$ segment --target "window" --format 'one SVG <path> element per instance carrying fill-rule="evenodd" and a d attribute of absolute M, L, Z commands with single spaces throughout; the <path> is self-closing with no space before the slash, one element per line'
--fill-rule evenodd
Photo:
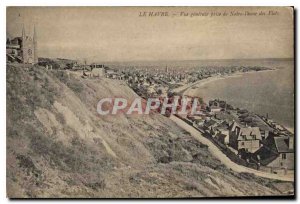
<path fill-rule="evenodd" d="M 28 49 L 28 55 L 32 55 L 32 50 L 30 49 Z"/>
<path fill-rule="evenodd" d="M 241 146 L 244 146 L 244 142 L 241 142 Z"/>
<path fill-rule="evenodd" d="M 282 155 L 282 159 L 285 160 L 286 158 L 286 154 L 284 152 Z"/>

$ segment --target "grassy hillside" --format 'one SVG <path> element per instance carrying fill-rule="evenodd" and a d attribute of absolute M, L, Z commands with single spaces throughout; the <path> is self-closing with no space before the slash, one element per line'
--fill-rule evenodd
<path fill-rule="evenodd" d="M 293 184 L 279 182 L 258 178 L 248 174 L 238 174 L 226 168 L 208 152 L 207 147 L 197 141 L 167 118 L 161 115 L 139 116 L 127 116 L 121 114 L 117 116 L 101 116 L 97 114 L 96 107 L 98 100 L 104 97 L 122 96 L 132 100 L 136 95 L 124 82 L 107 79 L 83 79 L 74 74 L 68 75 L 62 71 L 47 71 L 40 67 L 25 67 L 9 65 L 7 69 L 7 193 L 9 197 L 153 197 L 227 196 L 276 195 L 283 193 L 278 186 L 289 186 Z"/>

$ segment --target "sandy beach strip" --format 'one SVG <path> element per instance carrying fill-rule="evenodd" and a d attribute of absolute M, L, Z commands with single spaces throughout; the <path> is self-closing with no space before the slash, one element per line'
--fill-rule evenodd
<path fill-rule="evenodd" d="M 198 81 L 191 84 L 188 84 L 183 86 L 176 89 L 176 92 L 182 92 L 182 95 L 191 96 L 197 96 L 197 94 L 196 93 L 198 88 L 200 88 L 209 83 L 215 82 L 215 81 L 229 78 L 242 77 L 243 75 L 250 74 L 274 71 L 278 69 L 273 69 L 271 70 L 254 71 L 246 72 L 237 72 L 232 74 L 226 75 L 218 75 L 214 76 L 204 79 Z M 195 89 L 191 89 L 194 87 L 195 87 Z"/>

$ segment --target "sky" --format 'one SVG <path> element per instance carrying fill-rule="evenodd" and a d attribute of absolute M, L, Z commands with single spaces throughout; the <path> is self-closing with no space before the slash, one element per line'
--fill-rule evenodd
<path fill-rule="evenodd" d="M 178 7 L 7 7 L 7 37 L 21 36 L 22 26 L 25 25 L 26 34 L 32 33 L 34 23 L 37 31 L 39 57 L 64 58 L 92 61 L 130 61 L 191 60 L 220 59 L 278 58 L 293 58 L 293 12 L 291 8 L 281 7 Z M 149 16 L 149 12 L 168 12 L 168 16 Z M 251 13 L 257 12 L 256 16 L 244 16 L 245 12 Z M 221 14 L 221 16 L 210 16 L 212 12 Z M 190 16 L 194 14 L 205 14 L 209 16 Z M 146 12 L 146 16 L 139 16 L 141 12 Z M 266 15 L 257 15 L 262 11 Z M 180 15 L 184 13 L 188 16 Z M 224 12 L 228 15 L 223 16 Z"/>

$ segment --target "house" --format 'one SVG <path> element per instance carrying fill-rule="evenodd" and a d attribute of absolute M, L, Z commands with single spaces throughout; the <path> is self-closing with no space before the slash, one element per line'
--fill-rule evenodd
<path fill-rule="evenodd" d="M 27 64 L 37 64 L 38 62 L 37 41 L 36 31 L 34 26 L 32 35 L 29 35 L 25 33 L 25 27 L 23 26 L 22 32 L 22 36 L 20 37 L 16 37 L 14 38 L 8 37 L 6 41 L 6 58 L 7 62 L 15 62 Z"/>
<path fill-rule="evenodd" d="M 212 100 L 214 101 L 209 101 L 209 104 L 208 111 L 210 111 L 210 113 L 215 114 L 213 113 L 217 113 L 221 111 L 225 108 L 224 102 L 222 101 L 216 100 Z"/>
<path fill-rule="evenodd" d="M 153 86 L 148 86 L 147 89 L 147 93 L 150 94 L 156 94 L 155 87 Z"/>
<path fill-rule="evenodd" d="M 234 122 L 230 127 L 229 138 L 229 142 L 230 146 L 239 151 L 241 150 L 245 150 L 247 152 L 253 153 L 257 151 L 260 147 L 260 142 L 262 139 L 260 131 L 258 127 L 242 127 Z"/>
<path fill-rule="evenodd" d="M 226 132 L 217 132 L 215 138 L 216 140 L 223 144 L 228 145 L 229 143 L 229 134 Z"/>
<path fill-rule="evenodd" d="M 223 109 L 221 107 L 217 106 L 211 106 L 210 105 L 209 110 L 211 113 L 216 113 L 221 111 Z"/>
<path fill-rule="evenodd" d="M 241 126 L 241 125 L 234 121 L 235 122 L 231 122 L 233 123 L 229 126 L 229 131 L 232 132 L 234 131 L 237 126 Z"/>
<path fill-rule="evenodd" d="M 106 77 L 108 78 L 117 79 L 119 76 L 119 74 L 113 70 L 106 70 Z"/>
<path fill-rule="evenodd" d="M 83 70 L 84 69 L 84 65 L 79 64 L 76 60 L 75 62 L 71 63 L 68 65 L 66 66 L 71 67 L 69 68 L 75 71 L 78 70 Z"/>
<path fill-rule="evenodd" d="M 167 93 L 168 87 L 166 87 L 159 85 L 161 86 L 157 86 L 156 88 L 156 92 L 160 95 L 166 95 Z"/>
<path fill-rule="evenodd" d="M 284 136 L 280 136 L 276 135 L 274 136 L 269 136 L 266 140 L 262 141 L 263 145 L 256 153 L 255 151 L 255 157 L 254 157 L 261 165 L 277 169 L 294 169 L 294 137 Z"/>
<path fill-rule="evenodd" d="M 209 102 L 209 106 L 213 106 L 220 107 L 225 109 L 226 107 L 226 102 L 218 99 L 214 99 L 216 100 L 210 100 Z"/>
<path fill-rule="evenodd" d="M 98 68 L 103 68 L 104 70 L 105 65 L 101 64 L 92 63 L 90 66 L 91 69 Z"/>
<path fill-rule="evenodd" d="M 91 73 L 92 77 L 103 77 L 105 75 L 105 71 L 104 68 L 100 68 L 96 67 L 94 69 L 93 67 Z"/>
<path fill-rule="evenodd" d="M 260 129 L 261 135 L 262 136 L 262 140 L 266 140 L 268 138 L 269 134 L 270 131 L 268 130 L 264 130 Z"/>
<path fill-rule="evenodd" d="M 217 134 L 215 136 L 216 140 L 217 140 L 222 143 L 228 145 L 229 143 L 229 130 L 228 123 L 225 121 L 224 121 L 218 125 L 214 128 L 213 128 L 215 133 Z"/>
<path fill-rule="evenodd" d="M 203 126 L 203 125 L 205 121 L 205 119 L 201 116 L 191 116 L 193 117 L 189 116 L 187 117 L 190 118 L 192 121 L 194 125 L 199 126 Z"/>
<path fill-rule="evenodd" d="M 222 112 L 221 112 L 214 114 L 214 117 L 219 120 L 225 121 L 229 124 L 231 124 L 235 119 L 235 117 L 229 112 L 224 112 L 226 111 Z"/>
<path fill-rule="evenodd" d="M 14 61 L 21 63 L 23 60 L 21 54 L 22 39 L 21 37 L 17 37 L 13 39 L 7 38 L 6 45 L 6 56 L 7 62 L 16 62 Z"/>
<path fill-rule="evenodd" d="M 203 127 L 204 131 L 205 131 L 210 134 L 212 135 L 216 135 L 215 134 L 214 128 L 218 125 L 217 121 L 213 119 L 208 119 L 210 120 L 205 120 L 203 124 Z"/>

